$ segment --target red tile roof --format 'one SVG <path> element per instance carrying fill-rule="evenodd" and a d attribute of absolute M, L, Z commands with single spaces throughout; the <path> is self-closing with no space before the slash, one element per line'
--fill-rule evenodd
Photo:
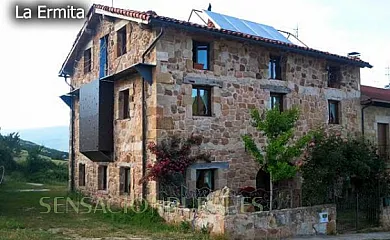
<path fill-rule="evenodd" d="M 152 14 L 148 12 L 142 12 L 117 8 L 96 4 L 94 4 L 93 7 L 106 11 L 130 17 L 142 19 L 142 20 L 153 21 L 153 19 L 162 20 L 160 21 L 175 23 L 181 25 L 189 26 L 193 27 L 207 30 L 211 32 L 217 32 L 221 33 L 240 37 L 250 39 L 261 42 L 271 43 L 276 45 L 280 45 L 298 49 L 310 52 L 320 53 L 346 60 L 351 60 L 355 62 L 360 63 L 363 65 L 367 65 L 367 67 L 373 67 L 368 63 L 363 61 L 357 58 L 348 57 L 321 51 L 314 49 L 293 44 L 283 42 L 275 40 L 238 32 L 222 29 L 215 28 L 211 26 L 206 26 L 198 24 L 167 17 L 157 15 L 153 12 Z"/>
<path fill-rule="evenodd" d="M 216 28 L 211 25 L 207 26 L 194 23 L 190 22 L 162 16 L 157 15 L 154 11 L 143 12 L 132 10 L 111 7 L 103 5 L 97 4 L 93 4 L 87 15 L 88 20 L 92 13 L 94 13 L 94 9 L 100 9 L 108 12 L 125 16 L 135 18 L 146 21 L 149 23 L 160 23 L 173 24 L 179 27 L 189 27 L 195 30 L 197 29 L 214 33 L 222 34 L 228 36 L 240 38 L 244 40 L 251 40 L 256 42 L 265 44 L 277 47 L 282 47 L 292 51 L 310 54 L 315 54 L 326 59 L 330 59 L 335 60 L 344 61 L 349 63 L 358 65 L 360 67 L 372 67 L 369 63 L 361 60 L 362 59 L 343 56 L 306 47 L 300 46 L 294 44 L 282 42 L 277 40 L 269 39 L 240 32 L 230 31 L 232 30 L 220 29 Z M 61 72 L 62 72 L 67 64 L 68 59 L 72 53 L 70 53 L 67 59 L 64 63 Z M 77 45 L 77 40 L 83 32 L 80 31 L 75 42 L 74 42 L 73 46 Z"/>
<path fill-rule="evenodd" d="M 373 87 L 361 85 L 361 92 L 363 100 L 382 101 L 386 101 L 390 102 L 390 89 L 386 89 Z"/>

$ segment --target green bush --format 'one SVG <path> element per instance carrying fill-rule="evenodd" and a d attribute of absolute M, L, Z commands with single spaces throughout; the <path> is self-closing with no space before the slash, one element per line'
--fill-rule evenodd
<path fill-rule="evenodd" d="M 376 148 L 368 141 L 362 138 L 344 138 L 339 135 L 332 134 L 327 136 L 323 133 L 317 133 L 314 141 L 310 143 L 311 149 L 307 152 L 302 169 L 302 176 L 304 180 L 302 188 L 303 192 L 303 201 L 304 205 L 313 205 L 334 202 L 335 192 L 342 192 L 352 185 L 362 193 L 366 195 L 379 193 L 384 194 L 388 191 L 386 186 L 388 181 L 385 169 L 385 161 L 376 154 Z"/>

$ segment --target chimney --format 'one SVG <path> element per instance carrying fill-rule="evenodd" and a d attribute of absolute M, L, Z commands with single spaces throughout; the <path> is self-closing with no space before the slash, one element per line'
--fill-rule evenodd
<path fill-rule="evenodd" d="M 351 52 L 346 55 L 350 58 L 356 59 L 360 59 L 361 54 L 358 52 Z"/>

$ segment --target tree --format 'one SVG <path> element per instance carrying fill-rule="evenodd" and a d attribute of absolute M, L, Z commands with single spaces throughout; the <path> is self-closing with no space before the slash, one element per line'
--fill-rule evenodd
<path fill-rule="evenodd" d="M 7 171 L 11 171 L 16 169 L 17 165 L 15 161 L 14 162 L 14 157 L 15 157 L 20 154 L 21 149 L 20 144 L 20 139 L 18 134 L 16 133 L 12 133 L 8 135 L 1 135 L 0 133 L 0 166 L 3 166 Z"/>
<path fill-rule="evenodd" d="M 311 138 L 311 134 L 308 134 L 298 139 L 294 137 L 294 128 L 299 116 L 299 110 L 294 107 L 294 108 L 287 110 L 281 112 L 277 107 L 266 111 L 261 116 L 258 110 L 254 109 L 251 110 L 251 115 L 254 127 L 264 135 L 267 139 L 266 145 L 260 149 L 257 146 L 254 139 L 248 134 L 242 137 L 246 148 L 249 152 L 261 166 L 264 170 L 270 174 L 270 210 L 272 210 L 273 198 L 273 182 L 292 178 L 296 175 L 298 168 L 297 164 L 292 164 L 293 160 L 302 155 L 303 151 L 306 147 Z"/>

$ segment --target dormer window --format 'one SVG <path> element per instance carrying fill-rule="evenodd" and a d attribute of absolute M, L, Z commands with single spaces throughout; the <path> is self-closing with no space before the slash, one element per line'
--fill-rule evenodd
<path fill-rule="evenodd" d="M 92 66 L 91 62 L 92 60 L 91 56 L 92 56 L 91 48 L 90 48 L 84 51 L 84 74 L 91 72 L 91 64 Z"/>
<path fill-rule="evenodd" d="M 268 68 L 269 75 L 269 79 L 276 79 L 280 80 L 282 79 L 281 74 L 281 57 L 279 56 L 270 56 L 269 64 Z"/>
<path fill-rule="evenodd" d="M 194 67 L 195 69 L 204 70 L 209 70 L 210 59 L 210 47 L 209 43 L 199 42 L 193 41 L 193 59 Z"/>
<path fill-rule="evenodd" d="M 327 67 L 328 83 L 328 87 L 333 88 L 340 88 L 341 86 L 341 72 L 340 67 L 336 66 L 329 66 Z"/>

